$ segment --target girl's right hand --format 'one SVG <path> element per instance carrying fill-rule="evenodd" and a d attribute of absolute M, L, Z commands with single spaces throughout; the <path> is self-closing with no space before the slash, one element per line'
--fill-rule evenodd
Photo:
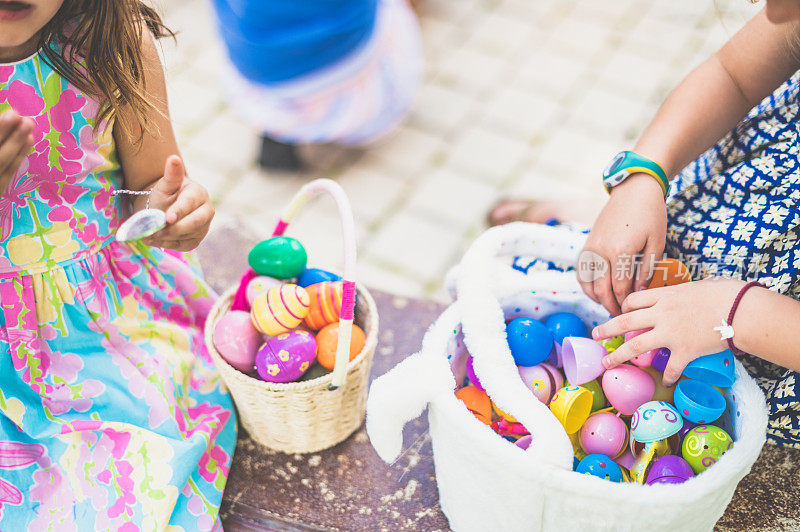
<path fill-rule="evenodd" d="M 663 192 L 657 181 L 647 174 L 634 174 L 612 190 L 610 197 L 594 224 L 579 259 L 578 279 L 584 291 L 590 298 L 604 306 L 613 316 L 620 315 L 622 302 L 633 291 L 647 288 L 655 261 L 661 258 L 665 247 L 667 218 Z M 583 272 L 592 272 L 589 277 Z"/>
<path fill-rule="evenodd" d="M 5 194 L 14 176 L 32 147 L 34 142 L 33 134 L 34 122 L 29 118 L 22 118 L 15 111 L 8 109 L 0 114 L 0 193 Z"/>

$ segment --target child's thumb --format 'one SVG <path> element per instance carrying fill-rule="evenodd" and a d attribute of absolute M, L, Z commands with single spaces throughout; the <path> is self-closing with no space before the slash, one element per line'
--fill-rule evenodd
<path fill-rule="evenodd" d="M 182 186 L 185 175 L 185 167 L 180 157 L 176 155 L 172 155 L 167 160 L 165 166 L 164 175 L 155 185 L 154 189 L 166 196 L 171 196 L 177 193 Z"/>

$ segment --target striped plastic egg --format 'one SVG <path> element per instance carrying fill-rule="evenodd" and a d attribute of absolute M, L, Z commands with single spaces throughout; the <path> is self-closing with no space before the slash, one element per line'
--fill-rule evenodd
<path fill-rule="evenodd" d="M 338 320 L 340 315 L 342 298 L 343 286 L 343 282 L 334 282 L 326 281 L 311 285 L 306 288 L 310 299 L 310 307 L 308 313 L 305 318 L 306 325 L 313 330 L 318 330 Z"/>
<path fill-rule="evenodd" d="M 251 318 L 255 327 L 263 333 L 274 336 L 288 331 L 298 326 L 309 311 L 309 295 L 303 288 L 293 284 L 287 284 L 280 286 L 276 286 L 258 295 L 254 301 L 251 311 Z"/>

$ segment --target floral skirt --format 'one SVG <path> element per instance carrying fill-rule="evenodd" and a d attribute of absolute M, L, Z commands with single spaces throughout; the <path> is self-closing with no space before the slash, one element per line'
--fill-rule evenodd
<path fill-rule="evenodd" d="M 199 273 L 182 255 L 140 245 L 128 246 L 112 242 L 93 254 L 52 265 L 44 271 L 0 273 L 0 345 L 7 354 L 0 362 L 0 530 L 19 531 L 163 530 L 190 531 L 219 529 L 218 512 L 236 440 L 236 422 L 232 403 L 205 348 L 202 329 L 214 295 Z"/>
<path fill-rule="evenodd" d="M 770 289 L 796 299 L 800 298 L 800 155 L 798 124 L 800 117 L 800 74 L 799 72 L 749 113 L 745 119 L 721 141 L 684 170 L 673 182 L 668 203 L 667 253 L 686 262 L 696 278 L 718 275 L 763 282 Z M 742 361 L 765 391 L 770 414 L 767 438 L 771 443 L 800 448 L 800 374 L 747 355 Z"/>

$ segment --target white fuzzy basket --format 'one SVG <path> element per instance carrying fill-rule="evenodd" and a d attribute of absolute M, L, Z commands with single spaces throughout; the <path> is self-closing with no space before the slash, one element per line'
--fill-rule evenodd
<path fill-rule="evenodd" d="M 728 406 L 722 425 L 732 433 L 736 443 L 710 470 L 680 485 L 619 484 L 572 472 L 573 450 L 565 432 L 547 407 L 535 398 L 522 383 L 505 339 L 505 319 L 519 314 L 540 318 L 557 311 L 575 312 L 590 325 L 608 319 L 606 311 L 583 295 L 573 273 L 538 271 L 523 275 L 497 257 L 522 255 L 573 265 L 586 237 L 569 229 L 526 224 L 512 224 L 487 231 L 471 246 L 452 278 L 456 281 L 458 298 L 428 330 L 421 349 L 372 384 L 367 406 L 367 429 L 373 445 L 384 461 L 393 461 L 402 449 L 402 427 L 428 407 L 431 438 L 441 505 L 454 531 L 519 530 L 710 530 L 723 513 L 739 481 L 749 472 L 765 441 L 767 410 L 762 392 L 740 364 L 736 363 L 737 381 L 728 393 Z M 475 371 L 492 399 L 531 431 L 534 439 L 526 452 L 506 441 L 474 417 L 454 395 L 455 381 L 448 359 L 460 328 L 473 359 Z"/>

